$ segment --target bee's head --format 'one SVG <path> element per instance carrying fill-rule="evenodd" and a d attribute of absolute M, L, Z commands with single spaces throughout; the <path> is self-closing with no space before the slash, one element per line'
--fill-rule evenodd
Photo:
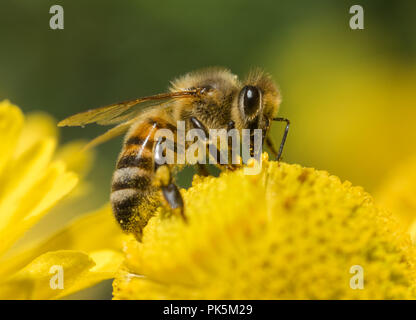
<path fill-rule="evenodd" d="M 241 122 L 242 128 L 254 130 L 255 129 L 262 129 L 265 135 L 270 125 L 270 121 L 277 113 L 280 102 L 280 95 L 275 84 L 273 82 L 269 76 L 260 71 L 255 71 L 250 74 L 239 92 L 237 100 L 238 112 L 237 112 Z"/>

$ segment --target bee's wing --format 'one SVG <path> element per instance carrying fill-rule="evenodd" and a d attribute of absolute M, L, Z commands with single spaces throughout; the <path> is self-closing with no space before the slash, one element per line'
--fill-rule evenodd
<path fill-rule="evenodd" d="M 98 145 L 103 143 L 125 133 L 136 120 L 136 118 L 133 118 L 133 119 L 122 123 L 114 127 L 107 131 L 103 134 L 97 137 L 92 140 L 86 145 L 85 145 L 84 149 L 89 149 L 97 146 Z"/>
<path fill-rule="evenodd" d="M 182 91 L 160 94 L 126 101 L 91 110 L 73 115 L 65 119 L 58 123 L 58 126 L 83 126 L 87 124 L 94 123 L 102 125 L 109 125 L 124 122 L 137 117 L 144 112 L 154 108 L 160 108 L 169 107 L 172 101 L 176 99 L 191 97 L 197 95 L 197 90 L 190 90 L 188 91 Z"/>

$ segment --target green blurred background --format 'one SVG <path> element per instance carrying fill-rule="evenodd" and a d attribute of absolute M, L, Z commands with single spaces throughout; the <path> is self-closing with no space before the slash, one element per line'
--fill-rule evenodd
<path fill-rule="evenodd" d="M 165 91 L 171 79 L 195 69 L 216 65 L 227 67 L 242 77 L 253 67 L 259 66 L 269 72 L 280 86 L 283 98 L 280 115 L 291 119 L 292 125 L 284 155 L 285 161 L 326 170 L 371 192 L 376 190 L 389 170 L 416 151 L 416 1 L 403 1 L 242 1 L 146 1 L 2 0 L 0 6 L 0 99 L 8 98 L 27 112 L 38 110 L 45 111 L 60 119 L 77 112 L 119 101 Z M 84 208 L 92 209 L 108 200 L 111 175 L 120 146 L 121 138 L 98 147 L 95 165 L 88 178 L 95 188 Z M 76 139 L 90 139 L 105 131 L 103 127 L 92 125 L 85 128 L 65 128 L 61 130 L 61 142 Z M 364 7 L 365 30 L 351 30 L 349 26 L 349 8 L 356 3 Z M 49 7 L 58 3 L 64 7 L 64 30 L 50 30 L 49 25 Z M 278 144 L 284 128 L 276 123 L 271 133 Z M 181 180 L 184 186 L 188 185 L 192 172 L 188 170 Z"/>

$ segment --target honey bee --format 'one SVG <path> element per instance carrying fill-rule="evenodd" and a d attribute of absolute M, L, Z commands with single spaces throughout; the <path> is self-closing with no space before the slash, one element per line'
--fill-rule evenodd
<path fill-rule="evenodd" d="M 160 165 L 155 160 L 161 156 L 160 140 L 155 141 L 155 134 L 158 129 L 168 129 L 177 134 L 176 120 L 184 121 L 186 130 L 193 128 L 201 129 L 208 135 L 208 129 L 262 129 L 263 138 L 272 153 L 280 160 L 288 132 L 290 123 L 288 119 L 276 117 L 281 100 L 279 91 L 269 75 L 259 70 L 252 71 L 245 80 L 241 81 L 227 69 L 219 68 L 211 68 L 189 73 L 171 82 L 169 92 L 122 102 L 76 114 L 60 122 L 58 126 L 82 126 L 92 123 L 103 125 L 118 125 L 91 141 L 88 146 L 92 147 L 127 132 L 121 153 L 118 158 L 112 180 L 111 193 L 111 202 L 114 215 L 123 230 L 128 233 L 133 233 L 140 242 L 143 229 L 162 201 L 175 213 L 180 214 L 186 222 L 183 199 L 174 180 L 173 171 L 177 165 L 168 164 Z M 286 122 L 285 130 L 278 152 L 274 147 L 272 142 L 267 135 L 272 120 Z M 204 164 L 198 164 L 199 173 L 206 175 L 207 171 Z M 234 169 L 236 165 L 217 165 L 222 169 L 226 168 Z"/>

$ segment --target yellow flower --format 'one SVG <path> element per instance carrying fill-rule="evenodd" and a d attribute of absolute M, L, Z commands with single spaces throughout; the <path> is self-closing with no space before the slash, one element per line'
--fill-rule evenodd
<path fill-rule="evenodd" d="M 416 184 L 416 154 L 415 156 L 410 157 L 393 169 L 387 177 L 376 193 L 375 197 L 379 204 L 396 214 L 403 227 L 407 229 L 410 233 L 414 243 L 416 243 L 416 200 L 415 196 Z"/>
<path fill-rule="evenodd" d="M 195 178 L 192 187 L 183 193 L 189 220 L 187 224 L 177 217 L 160 218 L 164 212 L 160 209 L 157 216 L 151 219 L 144 231 L 142 244 L 130 239 L 125 246 L 126 260 L 113 283 L 114 299 L 360 299 L 364 298 L 379 299 L 415 298 L 415 254 L 407 234 L 401 231 L 389 213 L 375 206 L 371 197 L 359 187 L 354 187 L 325 172 L 282 163 L 268 162 L 265 155 L 261 173 L 256 176 L 244 175 L 243 170 L 222 173 L 220 177 Z M 361 276 L 363 280 L 363 290 L 356 287 Z M 357 274 L 357 265 L 363 273 Z"/>
<path fill-rule="evenodd" d="M 59 298 L 92 285 L 104 279 L 112 278 L 123 257 L 118 250 L 121 242 L 121 234 L 112 217 L 108 206 L 89 215 L 80 218 L 44 242 L 16 247 L 16 242 L 43 217 L 63 199 L 68 197 L 72 192 L 91 161 L 91 153 L 79 153 L 80 143 L 71 143 L 56 150 L 57 138 L 56 123 L 49 117 L 42 114 L 34 114 L 25 119 L 20 109 L 7 101 L 0 102 L 0 280 L 0 299 L 36 299 Z M 63 289 L 54 289 L 51 280 L 55 275 L 53 266 L 58 266 L 63 272 Z"/>
<path fill-rule="evenodd" d="M 379 203 L 396 214 L 405 227 L 408 227 L 410 223 L 416 219 L 416 200 L 415 196 L 416 184 L 416 155 L 403 162 L 391 171 L 375 195 L 375 197 Z"/>

